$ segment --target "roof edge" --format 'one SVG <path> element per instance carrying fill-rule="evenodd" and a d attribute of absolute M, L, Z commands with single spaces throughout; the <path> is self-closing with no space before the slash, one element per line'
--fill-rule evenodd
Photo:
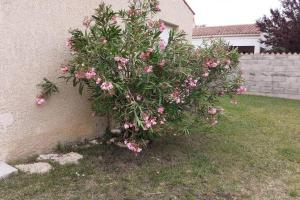
<path fill-rule="evenodd" d="M 235 37 L 239 36 L 240 37 L 255 36 L 260 36 L 261 34 L 262 33 L 250 34 L 244 34 L 238 33 L 240 34 L 232 34 L 216 35 L 192 35 L 192 38 L 197 39 L 204 38 L 219 37 Z"/>
<path fill-rule="evenodd" d="M 183 1 L 185 4 L 189 9 L 192 13 L 194 16 L 195 14 L 195 12 L 194 11 L 186 1 L 187 0 L 183 0 Z"/>

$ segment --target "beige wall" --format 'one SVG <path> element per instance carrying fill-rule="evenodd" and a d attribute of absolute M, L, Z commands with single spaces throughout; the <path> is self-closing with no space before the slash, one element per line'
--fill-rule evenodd
<path fill-rule="evenodd" d="M 100 2 L 99 0 L 0 0 L 0 117 L 0 160 L 13 160 L 27 157 L 31 155 L 50 151 L 59 143 L 75 141 L 88 137 L 94 137 L 103 133 L 105 126 L 105 121 L 92 117 L 88 101 L 83 97 L 79 96 L 77 90 L 60 82 L 60 93 L 49 100 L 45 106 L 37 107 L 34 103 L 34 99 L 39 90 L 34 86 L 41 81 L 44 76 L 54 80 L 60 64 L 68 60 L 69 56 L 65 43 L 69 28 L 80 27 L 84 16 L 90 15 Z M 160 18 L 168 22 L 177 24 L 189 34 L 190 40 L 193 24 L 193 15 L 181 0 L 164 0 L 160 3 L 163 10 Z M 117 8 L 126 8 L 127 0 L 105 0 Z"/>

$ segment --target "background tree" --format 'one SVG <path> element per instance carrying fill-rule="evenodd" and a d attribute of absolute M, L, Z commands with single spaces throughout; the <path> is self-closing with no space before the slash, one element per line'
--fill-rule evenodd
<path fill-rule="evenodd" d="M 271 49 L 272 52 L 285 52 L 300 53 L 300 0 L 281 0 L 282 9 L 274 9 L 276 10 L 270 9 L 271 16 L 269 17 L 265 15 L 259 20 L 257 21 L 257 25 L 264 34 L 265 38 L 261 40 L 261 43 L 264 44 Z"/>

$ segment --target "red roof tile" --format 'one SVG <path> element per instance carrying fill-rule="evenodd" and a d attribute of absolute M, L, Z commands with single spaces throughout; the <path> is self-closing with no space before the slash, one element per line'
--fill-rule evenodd
<path fill-rule="evenodd" d="M 241 35 L 246 34 L 244 35 L 251 34 L 260 34 L 260 31 L 258 27 L 254 24 L 247 24 L 243 25 L 236 25 L 222 26 L 208 27 L 204 27 L 196 26 L 193 30 L 193 36 L 205 36 L 224 35 Z"/>

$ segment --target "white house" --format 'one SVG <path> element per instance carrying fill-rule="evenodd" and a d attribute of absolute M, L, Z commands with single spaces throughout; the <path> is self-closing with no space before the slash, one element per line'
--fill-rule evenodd
<path fill-rule="evenodd" d="M 210 27 L 200 26 L 196 26 L 193 31 L 192 41 L 195 46 L 201 46 L 205 40 L 211 39 L 222 38 L 232 46 L 238 48 L 239 52 L 244 53 L 260 53 L 263 46 L 259 41 L 262 35 L 258 27 L 254 24 L 246 24 L 244 25 L 238 25 L 220 26 Z"/>

